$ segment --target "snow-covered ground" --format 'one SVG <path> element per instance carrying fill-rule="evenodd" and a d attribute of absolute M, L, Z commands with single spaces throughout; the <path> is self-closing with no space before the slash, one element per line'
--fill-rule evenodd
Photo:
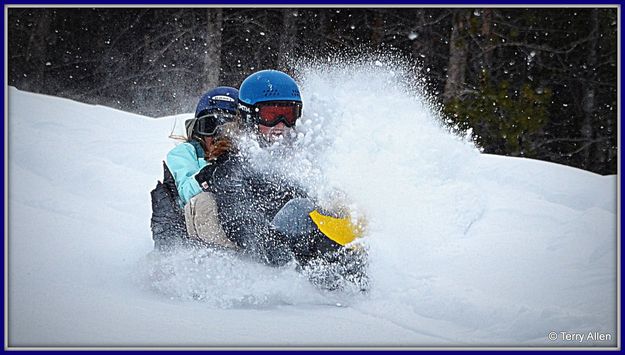
<path fill-rule="evenodd" d="M 8 146 L 8 346 L 12 347 L 223 346 L 390 346 L 413 347 L 442 346 L 617 346 L 617 176 L 603 176 L 560 165 L 526 159 L 482 154 L 470 143 L 443 130 L 424 99 L 396 82 L 397 73 L 376 67 L 303 71 L 304 117 L 298 124 L 302 141 L 310 148 L 300 167 L 302 174 L 322 171 L 324 178 L 313 183 L 341 188 L 367 216 L 372 288 L 368 294 L 320 292 L 293 269 L 274 269 L 227 258 L 202 258 L 188 251 L 157 262 L 151 255 L 150 191 L 161 177 L 161 161 L 175 143 L 168 138 L 174 121 L 190 115 L 153 119 L 108 108 L 9 89 Z M 176 270 L 176 277 L 162 280 L 154 276 L 164 264 Z M 610 337 L 604 341 L 590 338 L 589 334 Z"/>

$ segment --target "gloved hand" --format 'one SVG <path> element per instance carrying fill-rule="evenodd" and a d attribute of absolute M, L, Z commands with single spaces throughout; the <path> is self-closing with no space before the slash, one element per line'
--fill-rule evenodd
<path fill-rule="evenodd" d="M 210 192 L 210 182 L 217 166 L 216 161 L 209 161 L 207 165 L 200 170 L 195 176 L 196 180 L 204 192 Z"/>

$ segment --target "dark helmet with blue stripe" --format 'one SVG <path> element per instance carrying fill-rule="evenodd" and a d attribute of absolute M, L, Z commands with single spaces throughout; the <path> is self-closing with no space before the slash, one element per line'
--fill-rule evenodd
<path fill-rule="evenodd" d="M 196 108 L 195 117 L 193 124 L 188 126 L 192 129 L 188 137 L 199 138 L 206 136 L 212 136 L 217 132 L 217 128 L 222 125 L 229 122 L 235 121 L 238 114 L 238 101 L 239 91 L 233 87 L 219 86 L 205 93 L 200 99 Z"/>

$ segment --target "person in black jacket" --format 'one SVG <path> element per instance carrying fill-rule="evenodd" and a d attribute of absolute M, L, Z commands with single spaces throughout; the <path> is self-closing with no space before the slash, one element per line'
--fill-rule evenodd
<path fill-rule="evenodd" d="M 366 291 L 368 284 L 365 269 L 367 255 L 360 250 L 346 247 L 359 233 L 354 230 L 344 231 L 353 227 L 348 215 L 342 215 L 336 211 L 326 211 L 315 203 L 307 194 L 304 188 L 264 161 L 258 162 L 251 154 L 244 154 L 234 149 L 218 157 L 216 163 L 202 169 L 195 178 L 199 181 L 206 181 L 207 191 L 212 192 L 216 202 L 219 221 L 228 239 L 236 245 L 237 252 L 259 262 L 272 266 L 283 266 L 294 259 L 314 284 L 327 289 L 337 289 L 345 279 Z M 285 145 L 288 152 L 289 140 L 284 137 L 293 137 L 292 131 L 302 112 L 302 102 L 297 84 L 288 74 L 274 70 L 264 70 L 253 74 L 244 80 L 239 89 L 239 108 L 242 126 L 269 152 L 275 153 L 272 147 L 277 141 Z M 327 228 L 337 222 L 347 223 L 333 233 Z"/>
<path fill-rule="evenodd" d="M 227 237 L 236 244 L 240 252 L 258 261 L 275 266 L 283 265 L 293 259 L 297 242 L 292 235 L 288 235 L 275 226 L 272 222 L 277 213 L 290 201 L 297 198 L 307 198 L 305 191 L 276 171 L 259 171 L 253 168 L 247 157 L 231 152 L 220 157 L 212 170 L 207 167 L 197 179 L 207 179 L 208 190 L 212 192 L 217 203 L 219 220 Z M 291 77 L 284 73 L 273 70 L 265 70 L 253 74 L 243 81 L 239 91 L 239 108 L 244 124 L 259 141 L 264 146 L 286 135 L 293 128 L 301 113 L 302 103 L 297 85 Z"/>

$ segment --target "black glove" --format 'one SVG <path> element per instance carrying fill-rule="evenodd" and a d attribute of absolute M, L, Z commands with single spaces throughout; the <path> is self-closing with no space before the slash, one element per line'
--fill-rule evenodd
<path fill-rule="evenodd" d="M 200 170 L 195 176 L 196 180 L 204 192 L 210 192 L 210 186 L 214 173 L 216 169 L 217 165 L 214 161 L 209 161 L 207 165 Z"/>

